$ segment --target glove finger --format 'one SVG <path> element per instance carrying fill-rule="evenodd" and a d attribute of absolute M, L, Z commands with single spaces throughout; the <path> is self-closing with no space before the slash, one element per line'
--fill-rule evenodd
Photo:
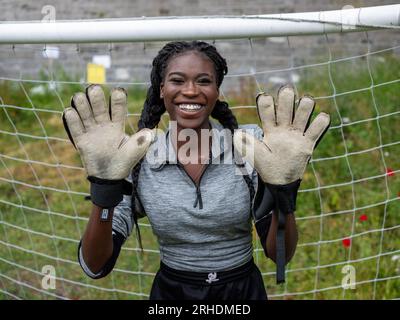
<path fill-rule="evenodd" d="M 110 96 L 110 100 L 111 116 L 112 122 L 116 123 L 120 123 L 122 128 L 124 128 L 125 122 L 127 115 L 127 95 L 126 91 L 122 88 L 114 88 Z"/>
<path fill-rule="evenodd" d="M 307 96 L 301 98 L 299 105 L 296 111 L 295 116 L 293 123 L 293 128 L 294 128 L 304 133 L 309 124 L 310 118 L 315 106 L 315 102 L 311 97 Z"/>
<path fill-rule="evenodd" d="M 90 105 L 85 94 L 81 92 L 77 92 L 72 98 L 71 105 L 78 113 L 82 121 L 85 128 L 88 129 L 96 125 Z"/>
<path fill-rule="evenodd" d="M 293 118 L 294 111 L 295 95 L 293 88 L 289 86 L 283 86 L 278 92 L 278 101 L 276 111 L 277 125 L 285 127 L 291 125 Z"/>
<path fill-rule="evenodd" d="M 254 167 L 254 158 L 256 143 L 258 140 L 252 135 L 248 133 L 247 133 L 243 130 L 236 130 L 233 137 L 233 141 L 235 149 L 243 159 L 244 159 L 248 162 Z"/>
<path fill-rule="evenodd" d="M 262 93 L 257 96 L 256 100 L 257 108 L 258 115 L 262 124 L 263 129 L 264 133 L 265 133 L 269 131 L 276 126 L 274 100 L 272 96 Z"/>
<path fill-rule="evenodd" d="M 73 144 L 75 148 L 76 146 L 75 142 L 80 138 L 78 137 L 85 133 L 85 130 L 79 115 L 76 110 L 70 107 L 65 109 L 62 115 L 62 116 L 64 127 L 72 144 Z"/>
<path fill-rule="evenodd" d="M 315 149 L 316 146 L 319 142 L 328 129 L 330 125 L 330 118 L 329 114 L 321 112 L 313 121 L 305 133 L 305 136 L 309 138 L 313 143 Z"/>
<path fill-rule="evenodd" d="M 100 85 L 91 85 L 86 89 L 86 93 L 90 102 L 91 108 L 92 106 L 93 115 L 95 120 L 98 124 L 105 123 L 110 121 L 110 119 L 104 93 Z"/>
<path fill-rule="evenodd" d="M 140 160 L 146 153 L 148 149 L 151 144 L 155 139 L 156 134 L 155 133 L 156 128 L 152 130 L 147 128 L 144 128 L 127 139 L 125 143 L 120 146 L 120 149 L 124 149 L 122 152 L 123 161 L 131 163 L 131 167 L 137 164 Z"/>

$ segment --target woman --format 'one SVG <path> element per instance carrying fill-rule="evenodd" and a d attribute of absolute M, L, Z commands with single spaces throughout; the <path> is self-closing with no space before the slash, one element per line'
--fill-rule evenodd
<path fill-rule="evenodd" d="M 104 94 L 99 86 L 90 86 L 85 93 L 77 93 L 72 100 L 72 107 L 65 110 L 63 120 L 70 138 L 79 151 L 91 185 L 92 212 L 78 251 L 80 265 L 91 278 L 103 278 L 113 269 L 122 245 L 131 232 L 138 217 L 147 215 L 159 243 L 161 262 L 150 293 L 150 299 L 267 299 L 262 277 L 252 258 L 252 217 L 266 255 L 278 263 L 278 282 L 283 281 L 284 266 L 293 256 L 298 241 L 294 214 L 297 191 L 306 165 L 316 144 L 329 126 L 329 116 L 321 113 L 307 130 L 307 124 L 315 104 L 310 97 L 302 98 L 294 119 L 294 92 L 289 86 L 280 90 L 276 108 L 271 97 L 264 94 L 258 95 L 257 106 L 264 130 L 255 125 L 241 126 L 241 131 L 227 103 L 218 100 L 220 86 L 227 71 L 226 62 L 212 45 L 204 42 L 172 42 L 165 45 L 154 60 L 151 75 L 151 83 L 138 125 L 141 130 L 130 138 L 124 134 L 126 112 L 126 95 L 123 89 L 114 89 L 111 94 L 109 111 L 106 106 Z M 165 110 L 170 116 L 169 130 L 163 134 L 148 130 L 157 127 Z M 132 196 L 125 195 L 129 186 L 127 179 L 131 184 Z M 210 116 L 220 122 L 211 121 Z"/>

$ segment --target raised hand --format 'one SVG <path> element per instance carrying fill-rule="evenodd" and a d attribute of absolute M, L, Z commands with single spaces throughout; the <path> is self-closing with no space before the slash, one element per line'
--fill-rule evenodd
<path fill-rule="evenodd" d="M 330 118 L 328 114 L 324 113 L 320 113 L 308 127 L 315 104 L 314 100 L 310 97 L 306 96 L 301 98 L 296 111 L 295 110 L 295 97 L 294 90 L 288 86 L 279 89 L 277 105 L 274 104 L 274 100 L 272 96 L 265 94 L 259 94 L 256 101 L 257 109 L 263 128 L 264 136 L 262 142 L 253 136 L 242 131 L 237 131 L 234 136 L 234 143 L 235 147 L 244 158 L 252 164 L 264 182 L 269 184 L 278 185 L 285 185 L 295 181 L 301 179 L 315 147 L 329 127 L 330 123 Z"/>
<path fill-rule="evenodd" d="M 275 247 L 269 246 L 275 249 L 275 259 L 277 267 L 277 283 L 285 282 L 285 265 L 289 259 L 286 253 L 287 247 L 289 253 L 293 255 L 297 241 L 297 235 L 285 233 L 286 216 L 294 213 L 296 209 L 296 200 L 299 186 L 305 170 L 314 149 L 329 127 L 331 118 L 325 113 L 320 113 L 309 126 L 308 126 L 315 104 L 314 100 L 310 97 L 302 97 L 295 112 L 295 97 L 294 90 L 287 86 L 279 89 L 277 106 L 271 95 L 260 94 L 256 101 L 258 114 L 262 123 L 264 135 L 262 142 L 253 136 L 237 129 L 234 135 L 234 145 L 236 149 L 247 161 L 251 163 L 258 173 L 264 185 L 259 185 L 253 210 L 256 217 L 268 214 L 268 212 L 259 212 L 271 207 L 271 197 L 273 201 L 273 205 L 276 215 L 274 215 L 277 226 Z M 268 230 L 263 230 L 267 227 L 258 221 L 264 221 L 261 219 L 255 222 L 256 228 L 265 250 L 268 246 L 267 237 Z M 296 230 L 294 217 L 290 219 L 292 233 Z"/>
<path fill-rule="evenodd" d="M 122 199 L 126 184 L 125 179 L 133 168 L 146 153 L 155 136 L 152 130 L 144 129 L 131 136 L 125 135 L 125 123 L 127 115 L 127 95 L 124 89 L 118 88 L 112 90 L 109 108 L 107 105 L 103 91 L 99 85 L 92 85 L 87 88 L 86 93 L 78 93 L 73 96 L 71 106 L 64 111 L 63 116 L 64 126 L 71 141 L 78 150 L 91 185 L 91 201 L 100 207 L 109 208 L 116 206 Z"/>
<path fill-rule="evenodd" d="M 71 140 L 79 152 L 84 166 L 87 172 L 88 176 L 93 177 L 110 180 L 118 180 L 126 178 L 133 167 L 144 156 L 154 137 L 151 129 L 144 129 L 135 134 L 130 137 L 125 133 L 125 122 L 127 115 L 127 96 L 125 90 L 119 88 L 113 89 L 110 98 L 110 107 L 107 106 L 103 91 L 99 85 L 92 85 L 86 89 L 86 94 L 81 92 L 74 95 L 72 99 L 71 106 L 64 111 L 63 116 L 64 125 Z"/>

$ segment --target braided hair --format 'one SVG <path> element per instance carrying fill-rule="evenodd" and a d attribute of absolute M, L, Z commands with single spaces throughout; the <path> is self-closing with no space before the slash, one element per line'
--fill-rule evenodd
<path fill-rule="evenodd" d="M 174 58 L 185 53 L 192 51 L 199 52 L 213 62 L 215 70 L 217 86 L 219 88 L 224 78 L 228 71 L 226 60 L 221 56 L 213 45 L 202 41 L 194 41 L 188 42 L 184 41 L 168 42 L 158 53 L 152 63 L 152 67 L 150 79 L 151 85 L 148 90 L 146 98 L 138 124 L 138 129 L 148 128 L 152 129 L 158 126 L 162 115 L 164 114 L 166 110 L 163 99 L 160 96 L 160 86 L 164 79 L 166 70 L 169 62 Z M 226 102 L 217 100 L 212 112 L 211 116 L 219 121 L 222 125 L 233 133 L 238 127 L 238 122 Z M 135 210 L 135 202 L 139 199 L 137 191 L 138 179 L 142 160 L 132 169 L 132 214 L 140 246 L 143 250 L 140 233 L 137 220 L 138 220 L 137 214 Z M 254 194 L 254 189 L 250 177 L 244 176 L 245 180 L 249 187 L 251 200 Z"/>

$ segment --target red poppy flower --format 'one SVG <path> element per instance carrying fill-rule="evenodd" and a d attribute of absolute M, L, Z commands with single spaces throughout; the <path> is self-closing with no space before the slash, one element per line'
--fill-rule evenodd
<path fill-rule="evenodd" d="M 359 219 L 361 221 L 365 221 L 369 218 L 366 217 L 368 216 L 364 214 L 360 216 Z"/>
<path fill-rule="evenodd" d="M 343 246 L 346 248 L 350 247 L 351 243 L 351 239 L 349 238 L 345 238 L 347 239 L 343 239 L 342 242 Z"/>
<path fill-rule="evenodd" d="M 387 168 L 386 170 L 386 174 L 389 176 L 393 176 L 394 175 L 394 171 L 390 168 Z"/>

